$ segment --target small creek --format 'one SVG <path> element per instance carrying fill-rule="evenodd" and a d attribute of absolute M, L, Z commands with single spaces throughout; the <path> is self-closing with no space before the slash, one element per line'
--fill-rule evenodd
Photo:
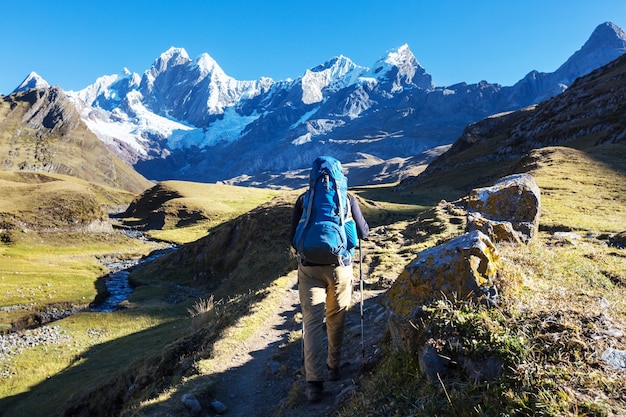
<path fill-rule="evenodd" d="M 176 249 L 176 246 L 169 246 L 165 248 L 153 251 L 149 256 L 140 259 L 132 260 L 116 261 L 105 265 L 111 272 L 103 278 L 105 283 L 108 294 L 104 300 L 94 302 L 90 307 L 90 311 L 99 312 L 113 312 L 117 310 L 120 303 L 127 299 L 134 290 L 132 286 L 130 286 L 128 278 L 132 270 L 142 265 L 155 260 L 164 255 Z"/>

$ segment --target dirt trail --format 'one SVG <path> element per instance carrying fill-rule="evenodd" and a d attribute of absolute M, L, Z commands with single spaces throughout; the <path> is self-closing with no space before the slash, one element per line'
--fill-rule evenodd
<path fill-rule="evenodd" d="M 326 416 L 331 414 L 340 398 L 355 387 L 358 382 L 359 371 L 364 360 L 362 354 L 358 277 L 356 277 L 353 305 L 348 314 L 344 342 L 344 351 L 341 368 L 342 380 L 334 382 L 325 382 L 324 387 L 324 398 L 320 403 L 312 404 L 308 402 L 304 393 L 305 383 L 303 372 L 300 342 L 288 344 L 290 332 L 300 332 L 300 322 L 294 318 L 300 310 L 295 276 L 289 284 L 279 305 L 264 325 L 245 341 L 239 349 L 221 362 L 222 371 L 217 371 L 218 381 L 215 394 L 217 399 L 228 407 L 227 416 L 232 417 L 262 417 L 279 416 L 283 417 Z M 371 291 L 365 290 L 364 331 L 365 356 L 368 360 L 377 354 L 377 344 L 385 325 L 384 310 L 378 301 L 380 291 Z"/>

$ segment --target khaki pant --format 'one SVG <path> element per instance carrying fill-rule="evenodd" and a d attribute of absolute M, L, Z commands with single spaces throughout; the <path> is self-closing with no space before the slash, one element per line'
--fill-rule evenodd
<path fill-rule="evenodd" d="M 351 299 L 353 276 L 352 265 L 346 266 L 304 266 L 300 264 L 298 270 L 298 287 L 303 317 L 304 333 L 304 353 L 306 381 L 325 381 L 327 371 L 326 366 L 333 368 L 338 368 L 340 364 L 341 348 L 343 337 L 346 313 L 350 305 Z M 328 349 L 326 354 L 323 330 L 324 315 L 326 319 L 326 332 L 328 343 Z"/>

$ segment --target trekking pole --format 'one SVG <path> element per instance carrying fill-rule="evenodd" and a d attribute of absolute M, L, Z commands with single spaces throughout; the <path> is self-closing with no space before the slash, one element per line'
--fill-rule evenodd
<path fill-rule="evenodd" d="M 359 271 L 360 291 L 361 295 L 360 300 L 360 304 L 361 336 L 362 358 L 365 358 L 364 335 L 364 292 L 363 294 L 364 288 L 363 282 L 362 265 L 363 260 L 361 242 L 359 238 Z"/>
<path fill-rule="evenodd" d="M 304 343 L 304 335 L 305 331 L 304 322 L 304 318 L 302 317 L 301 337 L 301 363 L 303 366 L 305 362 Z"/>
<path fill-rule="evenodd" d="M 304 366 L 305 360 L 305 354 L 304 349 L 305 351 L 304 342 L 305 333 L 304 314 L 304 310 L 302 306 L 302 303 L 300 303 L 301 317 L 301 362 L 302 366 Z M 300 283 L 299 284 L 299 278 L 297 284 L 298 286 L 298 292 Z"/>

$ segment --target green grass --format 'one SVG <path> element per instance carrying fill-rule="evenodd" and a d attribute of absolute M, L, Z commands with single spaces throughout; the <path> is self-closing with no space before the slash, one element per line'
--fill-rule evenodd
<path fill-rule="evenodd" d="M 387 351 L 379 363 L 371 364 L 350 401 L 334 412 L 336 416 L 447 415 L 619 415 L 626 407 L 618 396 L 626 389 L 619 373 L 608 371 L 598 357 L 614 340 L 592 338 L 611 325 L 623 329 L 626 321 L 626 258 L 620 250 L 606 245 L 606 236 L 626 223 L 624 208 L 624 170 L 621 149 L 599 149 L 589 153 L 552 148 L 537 156 L 531 171 L 543 192 L 542 230 L 537 241 L 528 247 L 497 245 L 504 265 L 497 278 L 504 301 L 500 308 L 490 309 L 454 300 L 425 307 L 418 326 L 445 345 L 452 334 L 461 342 L 445 354 L 478 358 L 495 355 L 507 364 L 502 378 L 488 384 L 476 384 L 463 375 L 429 380 L 422 374 L 415 353 Z M 271 194 L 247 194 L 239 187 L 207 187 L 175 183 L 159 189 L 163 200 L 153 207 L 145 204 L 138 220 L 159 209 L 168 215 L 163 239 L 189 243 L 130 275 L 138 287 L 121 311 L 111 314 L 82 313 L 57 322 L 66 338 L 61 344 L 30 348 L 1 365 L 16 377 L 0 380 L 0 406 L 8 415 L 117 414 L 151 415 L 179 413 L 181 392 L 193 392 L 211 398 L 216 364 L 264 323 L 292 275 L 295 264 L 287 239 L 291 210 L 299 192 L 280 192 L 270 201 Z M 149 247 L 109 235 L 23 233 L 15 229 L 15 243 L 0 244 L 0 270 L 5 277 L 1 288 L 14 298 L 2 305 L 22 304 L 29 297 L 16 291 L 22 283 L 36 303 L 69 292 L 65 299 L 82 300 L 85 291 L 95 291 L 94 278 L 103 272 L 96 259 L 112 253 L 129 257 Z M 416 252 L 462 232 L 465 225 L 458 207 L 452 204 L 429 205 L 459 193 L 462 187 L 448 188 L 442 180 L 430 189 L 394 191 L 394 187 L 360 187 L 353 190 L 375 232 L 364 245 L 368 281 L 392 282 Z M 554 230 L 572 230 L 582 236 L 572 244 L 552 235 Z M 213 304 L 203 310 L 193 306 L 211 295 Z M 196 211 L 207 218 L 186 223 Z M 602 296 L 611 307 L 606 311 L 599 302 Z M 123 399 L 116 410 L 116 397 Z"/>
<path fill-rule="evenodd" d="M 622 147 L 609 146 L 596 149 L 595 152 L 589 153 L 567 148 L 546 148 L 533 154 L 540 159 L 539 166 L 531 172 L 542 192 L 542 227 L 556 229 L 571 229 L 583 232 L 609 232 L 614 233 L 623 231 L 626 217 L 626 155 Z"/>
<path fill-rule="evenodd" d="M 600 358 L 606 347 L 622 347 L 619 339 L 603 336 L 609 329 L 626 331 L 626 257 L 622 250 L 607 246 L 607 236 L 622 230 L 626 220 L 624 189 L 626 184 L 623 146 L 595 148 L 590 154 L 566 148 L 547 148 L 534 153 L 531 173 L 542 190 L 541 232 L 536 241 L 527 247 L 504 244 L 497 245 L 503 263 L 497 279 L 502 299 L 500 307 L 489 309 L 458 301 L 434 303 L 423 308 L 419 319 L 415 324 L 418 334 L 436 341 L 442 346 L 442 355 L 456 361 L 459 355 L 482 357 L 496 356 L 506 363 L 503 375 L 492 383 L 476 384 L 462 374 L 429 380 L 422 372 L 415 352 L 400 352 L 389 350 L 370 372 L 361 389 L 345 404 L 336 411 L 337 416 L 363 415 L 368 416 L 430 415 L 447 416 L 529 415 L 538 416 L 623 415 L 626 409 L 623 398 L 626 382 L 620 372 L 608 367 Z M 420 230 L 431 236 L 455 234 L 442 212 L 430 211 L 420 216 L 422 221 L 404 228 L 413 239 L 420 239 Z M 580 239 L 566 240 L 553 236 L 553 232 L 562 230 L 578 232 Z"/>
<path fill-rule="evenodd" d="M 148 225 L 152 228 L 147 234 L 152 238 L 180 244 L 192 242 L 205 235 L 214 227 L 234 218 L 242 213 L 246 212 L 280 194 L 279 191 L 246 187 L 178 181 L 164 181 L 148 190 L 134 200 L 132 209 L 127 218 L 122 220 L 127 225 Z M 163 219 L 157 226 L 150 226 L 150 218 L 157 215 Z"/>
<path fill-rule="evenodd" d="M 39 305 L 64 302 L 79 305 L 91 302 L 96 294 L 95 280 L 106 273 L 105 267 L 98 262 L 99 257 L 111 254 L 121 258 L 138 257 L 151 251 L 155 246 L 128 239 L 118 234 L 102 234 L 98 240 L 83 234 L 64 234 L 60 235 L 46 234 L 38 235 L 32 232 L 27 236 L 23 237 L 18 245 L 0 245 L 0 282 L 2 286 L 2 296 L 0 306 L 9 306 L 17 304 L 32 304 Z"/>
<path fill-rule="evenodd" d="M 67 400 L 81 393 L 89 393 L 107 385 L 124 375 L 127 369 L 131 369 L 146 360 L 159 357 L 168 343 L 188 334 L 190 329 L 186 312 L 181 308 L 173 308 L 165 314 L 160 316 L 132 311 L 123 311 L 115 314 L 105 313 L 81 313 L 55 323 L 65 337 L 59 345 L 42 345 L 28 349 L 18 356 L 9 358 L 8 368 L 16 377 L 0 379 L 0 398 L 14 398 L 5 403 L 9 415 L 59 415 L 68 405 Z M 24 394 L 30 397 L 30 401 L 23 401 Z"/>
<path fill-rule="evenodd" d="M 507 244 L 497 246 L 504 261 L 499 284 L 504 299 L 500 307 L 491 309 L 458 301 L 439 301 L 425 306 L 415 324 L 419 334 L 436 341 L 444 348 L 440 354 L 456 362 L 460 356 L 482 358 L 494 356 L 502 360 L 504 373 L 497 381 L 478 385 L 463 374 L 431 380 L 426 377 L 419 365 L 416 352 L 388 351 L 369 373 L 360 390 L 354 394 L 350 401 L 335 412 L 337 416 L 393 416 L 418 415 L 459 416 L 520 415 L 547 416 L 622 415 L 626 409 L 622 397 L 626 384 L 619 371 L 612 370 L 599 358 L 606 348 L 619 346 L 618 340 L 607 337 L 596 337 L 611 328 L 623 329 L 626 318 L 626 258 L 600 242 L 591 239 L 580 242 L 578 246 L 545 244 L 539 241 L 526 248 Z M 605 299 L 610 308 L 602 307 L 599 299 Z M 609 277 L 621 276 L 622 282 L 616 282 Z"/>
<path fill-rule="evenodd" d="M 283 232 L 289 225 L 277 216 L 270 224 L 263 220 L 273 209 L 273 204 L 243 216 L 238 221 L 215 230 L 217 251 L 227 249 L 220 237 L 241 246 L 233 249 L 232 260 L 242 264 L 238 276 L 218 291 L 219 319 L 198 330 L 195 317 L 191 317 L 189 310 L 198 297 L 207 293 L 207 285 L 213 285 L 211 279 L 192 280 L 178 264 L 172 264 L 171 275 L 153 272 L 150 268 L 136 271 L 136 282 L 141 284 L 124 304 L 127 310 L 106 314 L 83 313 L 55 322 L 69 338 L 59 346 L 38 346 L 10 359 L 3 370 L 15 376 L 1 381 L 0 402 L 9 415 L 58 415 L 71 406 L 99 407 L 103 404 L 113 407 L 117 402 L 106 396 L 128 391 L 131 385 L 138 384 L 137 397 L 128 404 L 137 404 L 147 400 L 152 393 L 179 382 L 194 369 L 194 362 L 207 356 L 222 330 L 243 319 L 245 332 L 238 337 L 243 338 L 262 323 L 263 309 L 259 302 L 265 299 L 276 301 L 279 290 L 274 291 L 274 296 L 268 296 L 275 280 L 279 280 L 289 254 L 277 250 L 278 261 L 268 263 L 265 268 L 250 268 L 247 263 L 257 263 L 259 254 L 246 249 L 248 239 L 233 240 L 230 233 L 243 229 L 252 238 L 270 239 L 269 234 Z M 69 293 L 61 299 L 75 301 L 84 297 L 81 287 L 85 286 L 90 299 L 95 293 L 94 280 L 102 273 L 96 258 L 114 254 L 121 257 L 131 256 L 151 246 L 122 239 L 99 242 L 93 235 L 75 234 L 76 242 L 60 232 L 55 240 L 50 234 L 29 233 L 28 240 L 20 239 L 17 243 L 0 246 L 9 259 L 20 259 L 20 271 L 41 277 L 43 284 L 52 280 L 37 273 L 60 275 L 73 272 L 81 278 L 73 277 L 62 291 Z M 204 262 L 221 261 L 226 257 L 215 257 L 209 254 L 198 266 L 190 265 L 192 273 L 197 274 L 210 266 Z M 191 246 L 171 254 L 188 260 L 198 259 L 197 254 L 188 259 L 186 252 L 195 249 Z M 166 273 L 170 267 L 167 259 L 156 268 Z M 284 211 L 289 212 L 292 203 L 291 199 L 284 199 Z M 14 274 L 14 285 L 22 285 L 21 274 Z M 53 354 L 55 359 L 46 361 L 47 354 Z M 282 239 L 275 239 L 280 246 Z"/>

